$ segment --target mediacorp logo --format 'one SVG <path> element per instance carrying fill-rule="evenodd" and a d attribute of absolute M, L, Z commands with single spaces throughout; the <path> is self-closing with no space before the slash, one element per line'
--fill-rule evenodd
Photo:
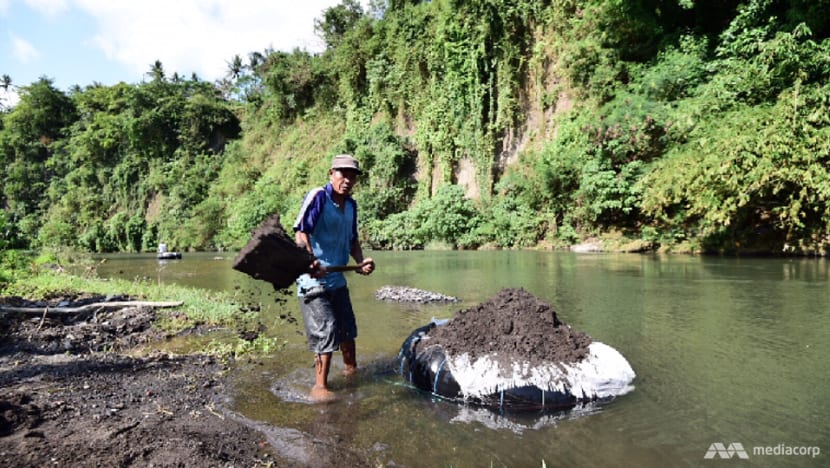
<path fill-rule="evenodd" d="M 790 446 L 782 443 L 772 446 L 753 446 L 751 451 L 753 456 L 809 456 L 814 458 L 820 455 L 821 451 L 820 447 L 816 446 Z M 750 459 L 749 455 L 742 443 L 737 442 L 733 442 L 727 445 L 719 442 L 715 442 L 710 445 L 703 459 L 712 459 L 714 458 L 729 459 L 736 457 L 740 459 Z"/>
<path fill-rule="evenodd" d="M 722 443 L 716 442 L 710 445 L 703 459 L 711 459 L 717 456 L 723 459 L 731 459 L 734 455 L 741 459 L 750 459 L 742 444 L 738 442 L 733 442 L 726 446 Z"/>

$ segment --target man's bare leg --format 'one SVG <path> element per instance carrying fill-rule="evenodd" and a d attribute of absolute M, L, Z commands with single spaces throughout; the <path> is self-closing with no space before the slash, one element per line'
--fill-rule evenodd
<path fill-rule="evenodd" d="M 328 389 L 327 380 L 331 363 L 332 353 L 322 353 L 315 356 L 315 385 L 311 388 L 310 398 L 314 401 L 328 401 L 335 399 L 336 395 Z"/>
<path fill-rule="evenodd" d="M 354 340 L 340 342 L 340 347 L 343 357 L 344 368 L 343 373 L 347 376 L 353 375 L 357 372 L 356 351 L 356 344 Z"/>

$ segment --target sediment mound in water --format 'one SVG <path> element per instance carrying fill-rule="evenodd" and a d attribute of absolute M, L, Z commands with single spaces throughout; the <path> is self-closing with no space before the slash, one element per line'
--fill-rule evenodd
<path fill-rule="evenodd" d="M 528 362 L 532 367 L 546 362 L 571 363 L 581 360 L 586 356 L 592 340 L 587 334 L 574 330 L 559 319 L 551 306 L 523 289 L 504 289 L 484 303 L 458 312 L 446 325 L 433 328 L 428 334 L 430 345 L 439 345 L 450 355 L 469 354 L 472 361 L 487 355 L 495 356 L 499 364 L 507 368 L 515 362 Z"/>
<path fill-rule="evenodd" d="M 413 385 L 441 397 L 503 408 L 560 408 L 623 394 L 633 389 L 630 385 L 635 375 L 625 358 L 609 346 L 592 340 L 587 334 L 574 330 L 560 320 L 550 305 L 522 289 L 503 289 L 496 296 L 477 306 L 457 312 L 453 318 L 443 323 L 433 323 L 415 330 L 403 343 L 399 356 L 401 374 Z"/>

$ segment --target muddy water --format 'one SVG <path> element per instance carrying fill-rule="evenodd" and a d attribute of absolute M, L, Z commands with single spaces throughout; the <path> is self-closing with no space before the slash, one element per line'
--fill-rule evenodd
<path fill-rule="evenodd" d="M 207 288 L 239 291 L 263 302 L 269 333 L 286 341 L 284 351 L 258 362 L 242 363 L 236 375 L 235 409 L 261 426 L 287 459 L 299 464 L 339 464 L 334 447 L 380 466 L 581 466 L 693 466 L 727 462 L 715 453 L 715 460 L 703 459 L 712 444 L 741 444 L 754 466 L 827 466 L 830 449 L 830 264 L 825 260 L 779 259 L 744 259 L 537 252 L 373 252 L 379 267 L 371 277 L 348 276 L 359 323 L 358 354 L 362 368 L 356 379 L 346 381 L 341 375 L 338 355 L 332 385 L 344 398 L 327 406 L 305 404 L 304 395 L 312 380 L 311 357 L 305 347 L 300 325 L 281 321 L 270 288 L 231 270 L 232 254 L 188 254 L 183 260 L 160 263 L 150 256 L 115 256 L 99 268 L 100 276 L 141 277 Z M 447 318 L 456 310 L 482 302 L 503 287 L 522 287 L 552 304 L 563 321 L 622 352 L 636 372 L 635 391 L 601 407 L 550 415 L 500 415 L 432 400 L 404 386 L 394 372 L 394 360 L 401 343 L 411 331 L 434 317 Z M 385 285 L 410 286 L 459 297 L 461 304 L 419 306 L 382 303 L 374 299 L 374 291 Z M 299 319 L 299 308 L 293 299 L 287 307 Z"/>

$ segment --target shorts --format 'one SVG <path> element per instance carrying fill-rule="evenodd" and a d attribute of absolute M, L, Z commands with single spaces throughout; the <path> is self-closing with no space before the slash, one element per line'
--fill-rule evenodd
<path fill-rule="evenodd" d="M 308 346 L 311 351 L 317 354 L 333 352 L 338 350 L 341 342 L 354 340 L 357 336 L 357 330 L 356 321 L 347 286 L 331 291 L 325 291 L 317 294 L 300 297 L 300 308 L 302 313 Z"/>

